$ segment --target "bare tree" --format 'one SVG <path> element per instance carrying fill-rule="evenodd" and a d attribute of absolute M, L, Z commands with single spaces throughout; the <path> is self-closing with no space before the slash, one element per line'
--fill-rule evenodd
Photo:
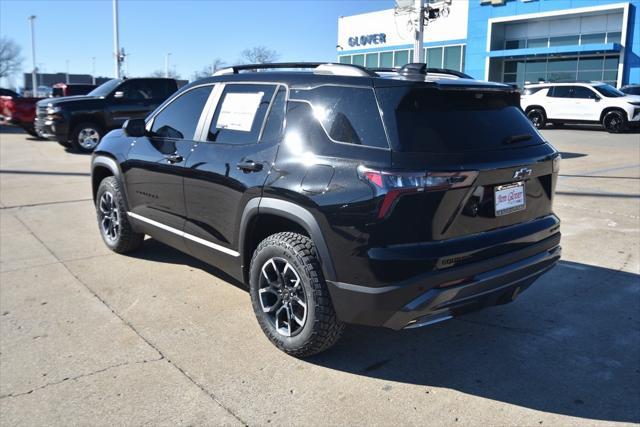
<path fill-rule="evenodd" d="M 168 77 L 171 78 L 176 79 L 180 79 L 181 75 L 174 70 L 176 69 L 170 69 L 168 73 Z M 150 77 L 165 77 L 165 71 L 161 70 L 154 70 L 150 75 Z"/>
<path fill-rule="evenodd" d="M 241 60 L 246 63 L 262 64 L 275 62 L 280 56 L 279 53 L 264 46 L 257 46 L 250 49 L 245 49 L 241 54 Z"/>
<path fill-rule="evenodd" d="M 22 58 L 20 55 L 21 51 L 20 46 L 16 44 L 13 40 L 6 37 L 0 37 L 0 78 L 11 76 L 20 70 L 22 63 Z"/>

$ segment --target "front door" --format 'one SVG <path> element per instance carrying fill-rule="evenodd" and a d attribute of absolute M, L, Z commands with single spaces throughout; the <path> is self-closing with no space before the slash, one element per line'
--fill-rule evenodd
<path fill-rule="evenodd" d="M 573 114 L 580 120 L 598 121 L 602 108 L 599 106 L 600 98 L 593 90 L 583 86 L 574 86 L 572 94 L 573 102 Z"/>
<path fill-rule="evenodd" d="M 286 88 L 273 84 L 228 84 L 216 86 L 215 101 L 212 105 L 209 118 L 201 136 L 204 142 L 195 147 L 186 164 L 185 187 L 185 197 L 187 209 L 187 221 L 185 225 L 186 243 L 191 254 L 230 272 L 239 265 L 239 230 L 242 213 L 246 205 L 251 199 L 261 196 L 264 183 L 275 158 L 283 126 L 286 99 Z"/>
<path fill-rule="evenodd" d="M 175 98 L 169 103 L 147 123 L 148 136 L 135 138 L 126 161 L 123 165 L 130 214 L 147 232 L 160 240 L 186 251 L 182 235 L 186 213 L 184 198 L 184 180 L 185 166 L 196 144 L 195 137 L 204 107 L 212 91 L 212 86 L 202 86 L 187 91 Z"/>
<path fill-rule="evenodd" d="M 113 92 L 111 101 L 107 108 L 106 126 L 110 129 L 121 127 L 124 122 L 130 118 L 144 118 L 152 111 L 156 108 L 166 99 L 168 92 L 168 84 L 166 80 L 158 79 L 132 79 L 124 82 Z"/>

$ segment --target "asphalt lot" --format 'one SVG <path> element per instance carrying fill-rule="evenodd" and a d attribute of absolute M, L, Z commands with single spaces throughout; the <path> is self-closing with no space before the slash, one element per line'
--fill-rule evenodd
<path fill-rule="evenodd" d="M 69 153 L 54 142 L 33 140 L 13 128 L 2 127 L 0 139 L 0 425 L 241 425 L 585 425 L 640 422 L 640 134 L 611 135 L 595 129 L 548 129 L 543 133 L 564 155 L 555 209 L 563 221 L 563 261 L 515 302 L 426 328 L 399 332 L 351 326 L 340 343 L 330 351 L 307 360 L 296 360 L 278 351 L 264 337 L 254 317 L 247 292 L 206 265 L 148 238 L 142 249 L 127 257 L 110 253 L 100 239 L 93 210 L 89 180 L 89 156 Z"/>

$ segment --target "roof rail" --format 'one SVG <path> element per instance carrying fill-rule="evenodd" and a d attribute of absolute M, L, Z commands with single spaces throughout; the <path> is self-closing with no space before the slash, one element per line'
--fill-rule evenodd
<path fill-rule="evenodd" d="M 402 67 L 390 68 L 371 68 L 369 69 L 375 72 L 389 72 L 398 73 L 406 75 L 411 74 L 446 74 L 455 76 L 460 78 L 473 79 L 473 77 L 461 72 L 455 70 L 440 68 L 428 68 L 425 63 L 409 63 Z"/>
<path fill-rule="evenodd" d="M 314 69 L 315 74 L 339 75 L 348 76 L 378 77 L 374 71 L 357 65 L 332 63 L 312 62 L 291 62 L 289 63 L 276 63 L 254 64 L 247 64 L 237 65 L 221 69 L 215 72 L 213 76 L 233 74 L 239 74 L 240 71 L 252 71 L 272 69 Z"/>

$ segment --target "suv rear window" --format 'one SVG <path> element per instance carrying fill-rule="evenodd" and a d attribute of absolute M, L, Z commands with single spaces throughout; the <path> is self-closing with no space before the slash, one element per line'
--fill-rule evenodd
<path fill-rule="evenodd" d="M 520 109 L 518 95 L 505 92 L 485 92 L 454 90 L 443 90 L 424 88 L 402 88 L 377 88 L 377 93 L 389 135 L 399 151 L 446 153 L 520 147 L 544 143 L 540 136 Z M 518 143 L 508 144 L 509 139 L 515 136 L 521 137 Z M 525 135 L 531 135 L 528 140 Z"/>

